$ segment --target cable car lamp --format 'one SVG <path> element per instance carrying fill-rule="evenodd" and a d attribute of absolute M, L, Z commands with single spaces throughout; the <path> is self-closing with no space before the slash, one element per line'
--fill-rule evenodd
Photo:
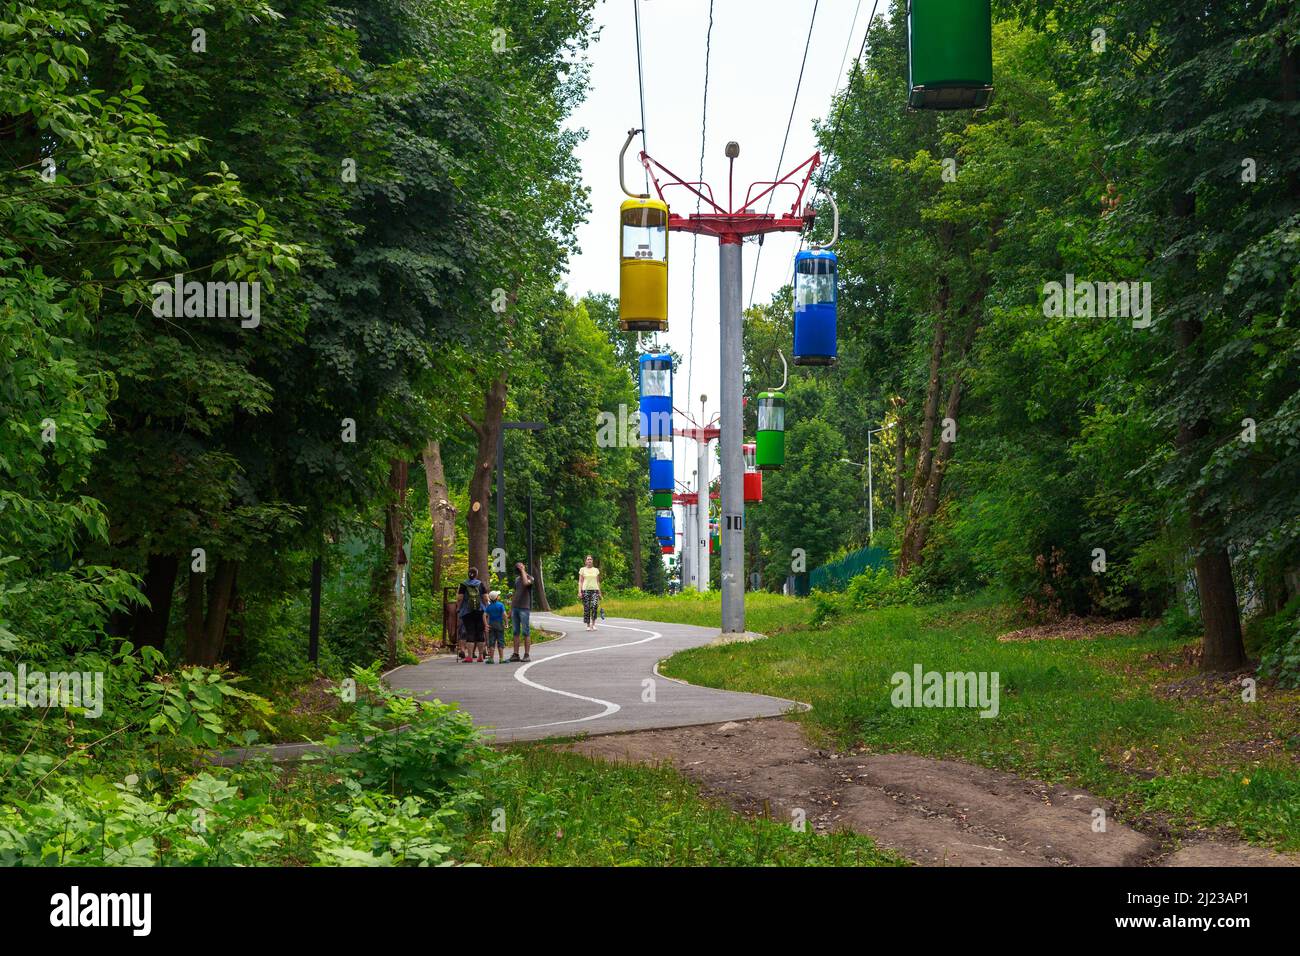
<path fill-rule="evenodd" d="M 667 330 L 668 274 L 668 231 L 669 209 L 663 200 L 650 198 L 649 194 L 634 194 L 627 189 L 623 177 L 623 156 L 637 130 L 632 130 L 620 154 L 620 184 L 629 198 L 620 206 L 620 329 L 632 332 L 658 332 Z"/>
<path fill-rule="evenodd" d="M 672 354 L 645 353 L 639 357 L 639 392 L 640 436 L 643 440 L 654 439 L 671 439 L 674 433 L 672 380 L 673 372 Z"/>
<path fill-rule="evenodd" d="M 908 53 L 909 85 L 908 108 L 914 110 L 930 110 L 987 109 L 991 101 L 993 89 L 991 0 L 910 0 L 908 7 Z"/>

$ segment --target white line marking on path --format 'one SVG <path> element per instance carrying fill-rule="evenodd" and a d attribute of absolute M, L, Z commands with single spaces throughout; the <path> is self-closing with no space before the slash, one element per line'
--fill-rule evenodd
<path fill-rule="evenodd" d="M 526 685 L 539 690 L 593 703 L 605 708 L 602 712 L 579 718 L 537 724 L 520 727 L 494 728 L 495 733 L 514 732 L 585 722 L 605 718 L 621 710 L 621 706 L 614 702 L 562 690 L 535 682 L 525 677 L 525 672 L 535 665 L 555 660 L 562 657 L 643 644 L 664 637 L 661 632 L 630 626 L 604 623 L 598 626 L 635 631 L 652 635 L 641 640 L 563 652 L 530 662 L 514 671 L 515 679 Z"/>

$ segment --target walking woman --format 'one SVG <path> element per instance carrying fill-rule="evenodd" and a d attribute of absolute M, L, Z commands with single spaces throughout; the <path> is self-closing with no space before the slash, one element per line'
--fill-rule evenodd
<path fill-rule="evenodd" d="M 600 570 L 595 566 L 592 555 L 586 555 L 584 566 L 579 569 L 578 578 L 579 595 L 583 608 L 584 623 L 588 631 L 595 631 L 599 602 L 601 597 L 599 580 Z"/>

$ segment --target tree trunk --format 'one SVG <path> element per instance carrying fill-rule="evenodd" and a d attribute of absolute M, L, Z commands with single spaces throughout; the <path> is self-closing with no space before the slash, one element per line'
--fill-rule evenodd
<path fill-rule="evenodd" d="M 914 561 L 918 564 L 928 537 L 928 531 L 938 507 L 943 478 L 955 447 L 955 435 L 953 441 L 940 441 L 932 459 L 932 465 L 923 490 L 913 489 L 913 505 L 920 501 L 919 517 L 914 526 L 912 544 Z M 957 421 L 961 402 L 964 380 L 964 362 L 981 324 L 981 311 L 984 295 L 982 290 L 963 313 L 973 314 L 956 354 L 950 374 L 950 386 L 944 409 L 944 420 Z"/>
<path fill-rule="evenodd" d="M 899 559 L 898 575 L 906 575 L 919 560 L 920 551 L 915 543 L 926 481 L 928 482 L 933 455 L 933 442 L 941 390 L 940 370 L 946 345 L 946 316 L 950 291 L 945 277 L 940 285 L 930 359 L 926 398 L 918 441 L 917 458 L 911 485 L 910 500 Z"/>
<path fill-rule="evenodd" d="M 1279 101 L 1288 104 L 1293 103 L 1297 98 L 1297 57 L 1295 51 L 1288 48 L 1289 38 L 1284 34 L 1278 39 L 1281 45 L 1280 66 L 1281 80 Z M 1287 172 L 1287 191 L 1292 199 L 1300 197 L 1300 170 L 1293 168 Z M 1287 113 L 1283 115 L 1282 122 L 1287 134 L 1286 141 L 1294 143 L 1297 138 L 1297 121 L 1294 115 Z"/>
<path fill-rule="evenodd" d="M 398 596 L 398 587 L 405 562 L 403 550 L 404 538 L 404 519 L 409 470 L 408 462 L 394 457 L 390 462 L 389 489 L 391 493 L 385 508 L 384 545 L 387 562 L 382 601 L 386 639 L 387 659 L 389 666 L 396 666 L 402 626 L 403 605 Z"/>
<path fill-rule="evenodd" d="M 186 616 L 185 627 L 187 655 L 190 647 L 197 648 L 201 646 L 206 601 L 205 574 L 189 571 L 186 589 Z"/>
<path fill-rule="evenodd" d="M 639 518 L 639 510 L 637 506 L 637 494 L 634 490 L 628 493 L 627 504 L 629 516 L 629 527 L 631 538 L 631 543 L 633 574 L 633 586 L 639 590 L 643 587 L 642 549 Z"/>
<path fill-rule="evenodd" d="M 206 614 L 196 642 L 186 642 L 185 663 L 209 667 L 214 666 L 221 658 L 224 647 L 226 624 L 239 563 L 235 560 L 223 559 L 218 560 L 209 589 Z"/>
<path fill-rule="evenodd" d="M 537 609 L 546 612 L 550 612 L 551 610 L 546 593 L 544 579 L 542 571 L 542 560 L 538 556 L 536 566 L 533 572 L 534 582 L 534 599 Z"/>
<path fill-rule="evenodd" d="M 1230 557 L 1224 547 L 1207 542 L 1216 523 L 1214 513 L 1205 504 L 1203 491 L 1191 492 L 1188 500 L 1189 526 L 1193 547 L 1196 551 L 1195 568 L 1203 629 L 1201 669 L 1205 671 L 1235 670 L 1243 665 L 1246 661 Z M 1195 361 L 1196 344 L 1204 328 L 1200 318 L 1184 312 L 1174 320 L 1176 346 L 1180 362 L 1186 365 Z M 1197 445 L 1210 433 L 1210 424 L 1204 417 L 1179 423 L 1176 440 L 1178 455 L 1193 456 Z M 1190 221 L 1195 212 L 1195 197 L 1190 193 L 1181 193 L 1174 201 L 1173 217 Z M 1183 253 L 1181 274 L 1195 274 L 1195 261 Z"/>
<path fill-rule="evenodd" d="M 895 407 L 898 410 L 895 460 L 894 512 L 896 516 L 904 513 L 905 499 L 905 484 L 906 430 L 901 411 L 903 401 L 900 397 L 895 399 Z"/>
<path fill-rule="evenodd" d="M 422 454 L 427 484 L 432 535 L 432 591 L 435 603 L 438 607 L 442 606 L 442 584 L 447 562 L 451 559 L 455 549 L 456 521 L 456 510 L 450 501 L 440 449 L 438 441 L 429 441 Z"/>
<path fill-rule="evenodd" d="M 478 437 L 474 471 L 469 482 L 469 509 L 466 516 L 469 559 L 469 566 L 478 568 L 482 580 L 488 580 L 490 573 L 488 554 L 489 530 L 488 510 L 497 443 L 501 429 L 507 393 L 506 375 L 504 372 L 486 389 L 482 423 L 465 418 Z"/>
<path fill-rule="evenodd" d="M 166 640 L 174 589 L 179 567 L 179 557 L 174 554 L 149 554 L 144 583 L 144 592 L 150 606 L 140 606 L 132 612 L 132 641 L 136 647 L 149 646 L 162 650 Z"/>

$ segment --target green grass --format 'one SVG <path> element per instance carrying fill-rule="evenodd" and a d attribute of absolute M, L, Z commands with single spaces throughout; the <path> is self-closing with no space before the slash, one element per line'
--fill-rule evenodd
<path fill-rule="evenodd" d="M 1156 693 L 1158 687 L 1195 673 L 1184 661 L 1184 642 L 1151 635 L 1080 641 L 996 642 L 995 635 L 1013 628 L 1009 613 L 990 598 L 922 607 L 885 608 L 811 626 L 811 603 L 768 595 L 746 595 L 748 626 L 772 635 L 767 641 L 693 649 L 676 655 L 661 667 L 666 675 L 709 686 L 781 696 L 811 703 L 814 710 L 798 718 L 816 735 L 837 746 L 955 758 L 1040 779 L 1085 787 L 1116 802 L 1126 819 L 1170 826 L 1176 833 L 1230 826 L 1249 841 L 1300 850 L 1300 692 L 1261 687 L 1257 703 L 1245 703 L 1231 688 L 1206 696 L 1172 700 Z M 891 704 L 891 675 L 920 663 L 926 671 L 997 671 L 1001 677 L 1000 712 L 996 718 L 981 718 L 973 709 L 897 708 Z M 710 604 L 698 598 L 619 598 L 606 604 L 612 614 L 701 624 L 717 616 L 717 595 Z"/>
<path fill-rule="evenodd" d="M 605 763 L 540 745 L 522 745 L 511 749 L 518 758 L 493 781 L 483 813 L 473 821 L 466 860 L 487 865 L 678 866 L 861 866 L 902 865 L 900 860 L 878 849 L 868 837 L 846 832 L 824 835 L 797 831 L 785 823 L 767 819 L 749 819 L 702 797 L 695 787 L 670 768 Z M 495 832 L 493 820 L 502 821 Z"/>
<path fill-rule="evenodd" d="M 688 591 L 670 596 L 656 596 L 632 592 L 614 592 L 606 595 L 602 602 L 606 615 L 712 627 L 720 627 L 720 593 L 715 591 L 703 593 Z M 807 625 L 813 610 L 809 602 L 765 592 L 746 594 L 746 627 L 768 635 Z M 575 602 L 555 610 L 557 614 L 580 617 L 582 613 L 581 603 Z"/>

